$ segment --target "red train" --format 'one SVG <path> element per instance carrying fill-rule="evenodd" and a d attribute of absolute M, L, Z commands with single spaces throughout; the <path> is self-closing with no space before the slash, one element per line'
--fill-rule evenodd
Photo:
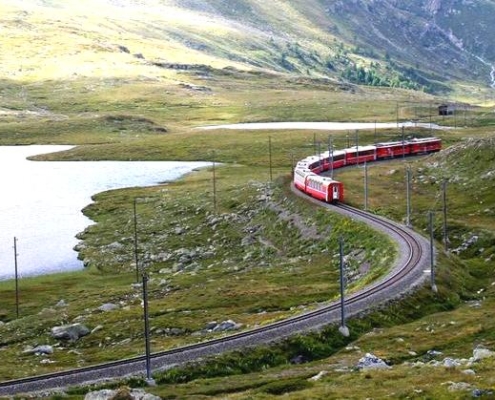
<path fill-rule="evenodd" d="M 414 139 L 403 141 L 378 143 L 374 145 L 360 146 L 330 152 L 328 151 L 314 156 L 310 156 L 298 162 L 294 170 L 293 182 L 298 189 L 316 198 L 331 203 L 344 201 L 344 187 L 342 183 L 326 176 L 319 175 L 332 169 L 337 169 L 345 166 L 386 159 L 421 154 L 425 154 L 441 150 L 441 139 L 434 137 L 428 138 Z"/>

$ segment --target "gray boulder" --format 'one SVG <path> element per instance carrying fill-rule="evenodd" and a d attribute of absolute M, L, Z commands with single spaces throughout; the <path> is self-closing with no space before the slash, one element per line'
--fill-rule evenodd
<path fill-rule="evenodd" d="M 239 329 L 242 325 L 235 322 L 231 320 L 227 320 L 222 322 L 213 328 L 212 331 L 217 332 L 221 332 Z"/>
<path fill-rule="evenodd" d="M 102 305 L 98 308 L 99 311 L 106 312 L 112 311 L 119 308 L 119 306 L 115 304 L 111 303 L 106 303 Z"/>
<path fill-rule="evenodd" d="M 60 326 L 53 327 L 51 330 L 51 334 L 53 338 L 60 340 L 66 340 L 75 341 L 84 336 L 89 335 L 90 331 L 87 327 L 81 324 L 77 323 L 76 324 Z"/>
<path fill-rule="evenodd" d="M 383 360 L 374 355 L 370 353 L 366 353 L 366 355 L 360 359 L 357 365 L 358 370 L 359 369 L 386 369 L 390 368 Z"/>
<path fill-rule="evenodd" d="M 26 348 L 23 352 L 23 354 L 48 355 L 53 354 L 54 350 L 52 346 L 48 345 L 41 345 L 34 348 L 30 347 Z"/>
<path fill-rule="evenodd" d="M 473 350 L 473 359 L 474 361 L 478 361 L 482 359 L 487 358 L 495 357 L 495 352 L 492 351 L 483 347 L 478 347 Z"/>

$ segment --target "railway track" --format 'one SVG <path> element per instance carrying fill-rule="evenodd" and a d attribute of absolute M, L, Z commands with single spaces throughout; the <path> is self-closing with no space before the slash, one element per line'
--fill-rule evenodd
<path fill-rule="evenodd" d="M 294 192 L 317 204 L 365 223 L 388 234 L 397 243 L 399 256 L 389 274 L 365 288 L 348 296 L 346 300 L 346 315 L 355 315 L 403 294 L 424 280 L 424 269 L 430 266 L 429 244 L 427 240 L 410 229 L 380 217 L 343 205 L 335 206 L 326 204 L 311 198 L 293 188 Z M 205 342 L 165 351 L 155 353 L 151 355 L 151 370 L 161 369 L 229 351 L 275 341 L 299 333 L 319 329 L 328 324 L 338 322 L 340 318 L 340 302 L 334 302 L 313 311 L 261 327 Z M 98 381 L 132 375 L 143 374 L 146 369 L 146 356 L 141 356 L 95 366 L 2 382 L 0 384 L 0 396 L 7 396 L 23 393 L 46 391 Z"/>

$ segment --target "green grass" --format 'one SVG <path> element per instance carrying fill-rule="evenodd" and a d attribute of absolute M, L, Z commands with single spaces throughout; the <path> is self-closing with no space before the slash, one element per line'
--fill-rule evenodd
<path fill-rule="evenodd" d="M 84 244 L 80 252 L 87 266 L 83 271 L 20 279 L 20 318 L 16 319 L 14 281 L 0 281 L 0 381 L 143 354 L 141 291 L 131 285 L 137 280 L 134 262 L 133 200 L 137 198 L 139 261 L 150 270 L 151 347 L 153 351 L 206 340 L 215 334 L 199 333 L 209 322 L 233 319 L 247 328 L 285 318 L 338 297 L 337 238 L 344 234 L 347 252 L 358 251 L 373 267 L 369 274 L 351 283 L 348 290 L 356 290 L 388 270 L 396 250 L 390 242 L 366 227 L 351 223 L 294 197 L 288 189 L 291 162 L 315 153 L 318 141 L 324 149 L 330 133 L 337 149 L 353 143 L 355 132 L 198 130 L 199 126 L 241 122 L 300 121 L 422 121 L 463 128 L 451 130 L 406 129 L 405 136 L 439 135 L 448 151 L 407 161 L 413 170 L 412 223 L 417 230 L 427 233 L 427 211 L 434 210 L 438 254 L 438 295 L 426 288 L 349 323 L 353 337 L 342 339 L 334 327 L 317 334 L 296 337 L 274 346 L 220 356 L 210 362 L 155 375 L 161 385 L 146 389 L 165 398 L 223 399 L 314 398 L 465 398 L 466 392 L 450 392 L 448 382 L 463 381 L 481 389 L 494 390 L 492 358 L 474 365 L 476 377 L 464 375 L 459 369 L 413 368 L 403 363 L 421 360 L 429 349 L 439 349 L 447 356 L 468 358 L 479 343 L 495 351 L 493 317 L 494 202 L 493 189 L 493 110 L 489 107 L 462 107 L 456 115 L 444 118 L 435 115 L 436 106 L 446 99 L 403 90 L 358 87 L 321 78 L 326 57 L 336 56 L 338 43 L 333 41 L 337 26 L 328 27 L 323 8 L 277 3 L 276 15 L 260 2 L 244 2 L 241 10 L 213 1 L 226 16 L 255 7 L 250 21 L 277 27 L 288 26 L 307 40 L 296 45 L 278 34 L 271 40 L 252 34 L 247 42 L 231 24 L 191 24 L 196 13 L 166 15 L 173 25 L 145 12 L 146 23 L 128 21 L 132 34 L 116 37 L 123 16 L 100 7 L 98 16 L 83 18 L 76 7 L 66 2 L 56 13 L 38 10 L 18 19 L 11 6 L 4 6 L 2 24 L 11 34 L 6 33 L 0 71 L 11 78 L 0 80 L 0 145 L 39 144 L 72 144 L 78 146 L 66 152 L 34 158 L 48 160 L 216 160 L 214 198 L 212 165 L 181 180 L 151 188 L 135 188 L 102 193 L 83 211 L 97 223 L 80 234 Z M 405 217 L 405 170 L 401 159 L 369 166 L 369 207 L 371 211 L 403 222 Z M 479 240 L 458 255 L 443 255 L 440 183 L 448 178 L 448 229 L 451 248 L 456 248 L 472 236 Z M 58 343 L 49 336 L 51 327 L 78 321 L 97 331 L 75 343 Z M 348 203 L 363 206 L 363 168 L 339 171 L 337 177 L 345 182 Z M 360 372 L 352 368 L 368 350 L 394 364 L 392 370 Z M 490 104 L 490 94 L 471 83 L 457 82 L 451 84 L 457 101 L 484 97 L 483 104 Z M 385 131 L 359 131 L 359 143 L 401 139 L 398 128 Z M 39 357 L 23 353 L 25 347 L 51 343 L 56 348 L 47 365 Z M 174 71 L 152 65 L 166 56 L 166 61 L 209 65 L 187 71 Z M 301 73 L 282 75 L 281 54 Z M 96 309 L 107 301 L 120 305 L 117 311 L 102 313 Z M 180 261 L 181 249 L 195 250 L 201 257 Z M 309 362 L 300 366 L 289 364 L 291 358 L 302 354 Z M 144 61 L 119 50 L 118 45 L 128 46 L 131 53 L 143 53 Z M 81 398 L 86 389 L 71 389 L 69 398 Z M 319 382 L 306 381 L 321 371 L 329 372 Z M 250 247 L 241 243 L 253 231 L 257 232 Z M 339 24 L 343 38 L 351 21 Z M 360 65 L 371 61 L 349 54 Z M 135 379 L 126 384 L 138 387 L 144 383 Z M 31 27 L 44 27 L 33 38 Z M 480 308 L 472 308 L 472 300 L 482 301 Z M 257 71 L 250 62 L 269 68 Z M 268 167 L 270 140 L 272 172 Z M 358 256 L 349 265 L 359 268 Z M 68 306 L 55 307 L 62 298 Z M 341 44 L 347 52 L 351 41 Z M 204 44 L 203 52 L 192 48 Z"/>
<path fill-rule="evenodd" d="M 430 98 L 417 93 L 417 107 L 400 105 L 410 93 L 362 89 L 355 94 L 340 87 L 309 80 L 285 80 L 261 74 L 215 72 L 208 82 L 216 95 L 186 91 L 177 85 L 167 85 L 167 105 L 163 105 L 163 86 L 153 82 L 95 81 L 92 92 L 78 92 L 91 81 L 45 82 L 25 86 L 29 98 L 51 111 L 47 116 L 11 114 L 0 122 L 0 139 L 3 144 L 60 143 L 81 145 L 67 152 L 44 156 L 39 159 L 90 160 L 108 159 L 137 160 L 215 160 L 216 211 L 214 207 L 212 167 L 196 172 L 179 181 L 150 188 L 136 188 L 100 193 L 84 212 L 96 222 L 81 234 L 85 246 L 80 253 L 88 267 L 83 271 L 20 280 L 20 319 L 16 320 L 13 281 L 0 282 L 0 319 L 8 323 L 0 327 L 2 361 L 0 377 L 8 379 L 143 354 L 141 292 L 130 285 L 135 281 L 133 226 L 133 200 L 137 198 L 139 258 L 151 271 L 150 306 L 153 351 L 211 338 L 213 334 L 194 335 L 212 321 L 235 320 L 247 328 L 285 318 L 338 296 L 337 237 L 345 235 L 347 252 L 359 249 L 373 266 L 371 273 L 350 285 L 352 291 L 387 271 L 394 256 L 394 246 L 368 228 L 352 224 L 294 197 L 288 189 L 291 161 L 315 153 L 315 142 L 327 143 L 328 131 L 196 131 L 196 126 L 226 122 L 298 120 L 380 121 L 395 120 L 398 102 L 401 120 L 412 118 L 419 108 L 428 109 Z M 494 201 L 486 179 L 473 180 L 479 197 L 474 204 L 463 190 L 463 181 L 493 169 L 489 151 L 477 151 L 485 169 L 468 168 L 472 148 L 463 149 L 463 136 L 492 137 L 488 114 L 481 110 L 470 113 L 472 124 L 468 129 L 436 132 L 447 146 L 460 143 L 457 151 L 410 160 L 414 173 L 413 198 L 413 226 L 426 229 L 426 212 L 433 207 L 439 214 L 439 181 L 459 175 L 463 179 L 449 183 L 449 225 L 454 246 L 466 235 L 482 233 L 480 242 L 455 261 L 440 258 L 439 283 L 441 298 L 434 298 L 423 291 L 411 301 L 379 311 L 375 317 L 356 326 L 354 339 L 380 325 L 386 332 L 434 312 L 451 311 L 475 293 L 491 271 L 483 261 L 493 253 L 493 215 L 483 212 Z M 154 390 L 159 394 L 229 396 L 264 398 L 273 390 L 295 390 L 291 396 L 324 396 L 320 392 L 349 394 L 347 386 L 361 384 L 363 393 L 371 389 L 384 394 L 390 387 L 357 374 L 346 377 L 335 376 L 335 383 L 304 388 L 307 371 L 298 377 L 297 369 L 278 370 L 298 348 L 317 362 L 342 348 L 342 342 L 323 350 L 320 342 L 305 338 L 290 343 L 277 357 L 267 360 L 270 350 L 261 348 L 259 357 L 241 371 L 259 370 L 257 377 L 196 379 L 182 385 L 166 384 Z M 370 166 L 370 210 L 402 221 L 405 214 L 403 164 L 401 160 Z M 26 345 L 57 344 L 49 335 L 51 327 L 82 320 L 91 330 L 101 324 L 102 328 L 77 342 L 57 345 L 51 364 L 40 364 L 40 358 L 22 353 Z M 345 182 L 348 202 L 359 206 L 363 204 L 363 169 L 340 170 L 337 177 Z M 441 339 L 446 349 L 469 350 L 474 337 L 483 337 L 490 346 L 489 327 L 450 341 L 446 330 Z M 399 139 L 402 133 L 393 130 L 359 132 L 359 143 Z M 371 341 L 367 346 L 392 360 L 405 360 L 403 353 Z M 335 147 L 345 147 L 355 136 L 355 132 L 332 132 Z M 180 264 L 180 248 L 195 249 L 205 256 Z M 96 309 L 106 301 L 121 305 L 118 311 L 103 314 Z M 268 141 L 272 144 L 273 181 L 269 190 Z M 5 95 L 10 109 L 22 110 L 27 104 Z M 405 394 L 418 380 L 404 370 Z M 258 233 L 250 247 L 241 244 L 252 228 Z M 264 195 L 272 190 L 277 209 L 268 207 Z M 410 129 L 406 135 L 430 135 L 429 130 Z M 436 239 L 441 239 L 440 217 L 435 228 Z M 54 308 L 61 298 L 69 305 L 63 309 Z M 218 372 L 224 374 L 225 365 L 237 368 L 230 358 Z M 295 381 L 271 383 L 295 374 Z M 6 94 L 19 89 L 4 82 Z M 166 334 L 171 327 L 181 330 L 179 335 Z M 253 83 L 263 91 L 263 99 L 252 88 Z M 398 379 L 395 371 L 383 373 L 393 379 Z M 290 216 L 299 216 L 302 222 L 298 226 Z M 193 75 L 182 76 L 204 85 Z M 58 100 L 48 95 L 57 88 Z M 167 132 L 155 131 L 157 127 L 167 127 Z M 430 396 L 441 392 L 431 388 Z M 290 217 L 280 215 L 283 209 Z"/>

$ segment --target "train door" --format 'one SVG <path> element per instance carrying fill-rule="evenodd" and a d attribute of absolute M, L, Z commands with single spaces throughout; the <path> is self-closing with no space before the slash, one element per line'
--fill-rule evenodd
<path fill-rule="evenodd" d="M 332 191 L 333 193 L 332 198 L 334 201 L 338 201 L 339 199 L 340 198 L 338 185 L 333 185 Z"/>

